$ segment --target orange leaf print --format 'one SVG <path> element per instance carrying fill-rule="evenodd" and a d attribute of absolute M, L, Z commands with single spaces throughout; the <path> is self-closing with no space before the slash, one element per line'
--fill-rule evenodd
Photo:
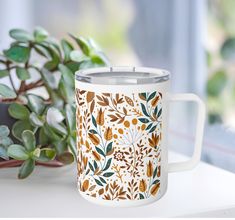
<path fill-rule="evenodd" d="M 149 161 L 149 163 L 147 165 L 147 176 L 150 177 L 153 175 L 153 166 L 151 161 Z"/>
<path fill-rule="evenodd" d="M 83 157 L 83 162 L 84 168 L 85 170 L 87 165 L 88 159 L 87 157 Z"/>
<path fill-rule="evenodd" d="M 159 166 L 157 173 L 157 177 L 160 177 L 161 173 L 161 166 Z"/>
<path fill-rule="evenodd" d="M 105 131 L 104 136 L 105 140 L 109 141 L 110 140 L 112 139 L 112 128 L 108 127 Z"/>
<path fill-rule="evenodd" d="M 92 101 L 94 99 L 95 93 L 93 92 L 87 92 L 87 94 L 86 99 L 88 103 Z"/>
<path fill-rule="evenodd" d="M 134 106 L 134 101 L 133 103 L 132 99 L 127 96 L 125 96 L 125 99 L 127 103 L 131 106 Z"/>
<path fill-rule="evenodd" d="M 100 109 L 96 118 L 96 121 L 98 125 L 102 126 L 104 123 L 104 113 L 101 108 Z"/>
<path fill-rule="evenodd" d="M 151 191 L 150 191 L 153 196 L 155 196 L 157 193 L 160 187 L 160 183 L 155 184 L 152 188 Z"/>
<path fill-rule="evenodd" d="M 139 189 L 141 192 L 145 192 L 147 188 L 147 187 L 146 183 L 144 179 L 142 179 L 139 184 Z"/>
<path fill-rule="evenodd" d="M 151 138 L 148 138 L 149 144 L 150 146 L 154 148 L 158 145 L 160 138 L 159 134 L 157 137 L 157 135 L 152 133 L 152 134 Z"/>
<path fill-rule="evenodd" d="M 100 156 L 97 152 L 93 151 L 92 152 L 92 153 L 96 161 L 100 161 L 101 157 Z"/>
<path fill-rule="evenodd" d="M 84 193 L 89 187 L 89 180 L 85 180 L 82 185 L 82 189 L 81 189 Z"/>
<path fill-rule="evenodd" d="M 156 106 L 160 98 L 158 97 L 160 96 L 156 96 L 151 102 L 151 104 L 154 108 Z"/>
<path fill-rule="evenodd" d="M 95 134 L 89 133 L 88 135 L 90 139 L 94 145 L 99 145 L 100 141 L 99 139 Z"/>

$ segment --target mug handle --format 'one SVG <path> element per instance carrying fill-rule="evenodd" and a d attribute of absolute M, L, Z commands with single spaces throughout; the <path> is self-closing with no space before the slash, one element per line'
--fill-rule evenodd
<path fill-rule="evenodd" d="M 200 161 L 202 146 L 203 134 L 204 130 L 205 114 L 206 110 L 205 109 L 205 105 L 203 102 L 197 95 L 189 93 L 185 93 L 187 94 L 177 94 L 173 95 L 170 97 L 170 101 L 181 101 L 194 102 L 197 104 L 198 108 L 197 120 L 196 127 L 196 131 L 194 147 L 194 151 L 191 159 L 187 161 L 170 163 L 168 165 L 168 172 L 175 172 L 193 169 L 198 163 Z"/>

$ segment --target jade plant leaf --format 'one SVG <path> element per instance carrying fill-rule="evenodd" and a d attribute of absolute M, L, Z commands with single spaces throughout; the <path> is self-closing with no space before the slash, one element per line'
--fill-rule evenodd
<path fill-rule="evenodd" d="M 70 60 L 70 54 L 73 50 L 73 48 L 72 44 L 70 44 L 67 40 L 63 39 L 61 41 L 62 48 L 64 52 L 64 57 L 65 61 L 66 61 Z"/>
<path fill-rule="evenodd" d="M 26 31 L 21 29 L 12 29 L 11 31 L 10 29 L 9 35 L 14 39 L 21 42 L 25 42 L 33 40 L 32 36 Z"/>
<path fill-rule="evenodd" d="M 1 125 L 0 128 L 0 139 L 9 135 L 10 133 L 10 131 L 8 127 L 4 125 Z"/>
<path fill-rule="evenodd" d="M 0 71 L 0 78 L 3 78 L 9 75 L 9 71 L 5 69 L 1 70 Z"/>
<path fill-rule="evenodd" d="M 23 179 L 27 177 L 33 172 L 35 165 L 35 161 L 32 159 L 28 159 L 21 165 L 18 176 L 19 179 Z"/>
<path fill-rule="evenodd" d="M 49 35 L 47 31 L 41 27 L 36 27 L 34 31 L 34 37 L 36 42 L 41 42 L 45 40 Z"/>
<path fill-rule="evenodd" d="M 35 158 L 37 162 L 38 161 L 43 162 L 47 162 L 52 160 L 54 159 L 56 155 L 56 151 L 54 149 L 48 148 L 43 148 L 42 150 L 41 148 L 40 155 L 40 156 Z"/>
<path fill-rule="evenodd" d="M 29 117 L 29 119 L 31 123 L 34 127 L 39 127 L 43 126 L 44 122 L 40 117 L 40 115 L 39 117 L 36 113 L 32 112 Z"/>
<path fill-rule="evenodd" d="M 16 94 L 9 86 L 2 84 L 0 84 L 0 96 L 2 96 L 4 98 L 16 98 Z"/>
<path fill-rule="evenodd" d="M 4 50 L 3 52 L 6 57 L 10 60 L 18 63 L 24 63 L 28 61 L 30 53 L 30 51 L 29 47 L 20 46 L 16 45 L 13 45 L 12 47 L 7 50 Z"/>
<path fill-rule="evenodd" d="M 12 128 L 12 132 L 13 136 L 19 140 L 22 140 L 22 134 L 24 130 L 33 130 L 33 127 L 28 120 L 24 120 L 24 121 L 21 120 L 16 122 L 15 123 Z"/>
<path fill-rule="evenodd" d="M 74 89 L 75 85 L 74 75 L 70 69 L 64 65 L 63 64 L 59 64 L 59 69 L 61 72 L 61 77 L 63 78 L 67 85 L 68 86 Z"/>
<path fill-rule="evenodd" d="M 28 70 L 22 67 L 17 67 L 16 70 L 17 77 L 21 80 L 26 80 L 30 78 L 30 74 L 29 74 Z"/>
<path fill-rule="evenodd" d="M 16 118 L 14 119 L 19 119 L 23 120 L 28 119 L 30 113 L 29 112 L 29 111 L 26 106 L 16 103 L 13 103 L 9 106 L 8 111 L 11 117 Z"/>
<path fill-rule="evenodd" d="M 64 153 L 60 155 L 59 155 L 57 159 L 64 164 L 70 164 L 74 162 L 74 158 L 73 154 L 69 152 L 66 152 Z"/>
<path fill-rule="evenodd" d="M 36 146 L 36 142 L 35 137 L 33 132 L 29 130 L 26 130 L 22 132 L 22 140 L 25 147 L 28 152 L 30 152 L 34 150 Z"/>
<path fill-rule="evenodd" d="M 37 114 L 40 115 L 43 111 L 45 108 L 44 100 L 39 96 L 32 94 L 28 94 L 30 95 L 27 95 L 28 100 L 28 104 L 31 110 Z"/>
<path fill-rule="evenodd" d="M 13 158 L 17 160 L 26 160 L 30 157 L 29 156 L 26 150 L 22 145 L 14 144 L 10 146 L 9 147 L 7 152 L 8 154 L 8 156 Z"/>

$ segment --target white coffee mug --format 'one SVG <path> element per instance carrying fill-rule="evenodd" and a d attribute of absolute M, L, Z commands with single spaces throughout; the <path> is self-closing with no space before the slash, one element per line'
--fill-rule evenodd
<path fill-rule="evenodd" d="M 85 70 L 81 70 L 76 73 L 76 95 L 77 111 L 76 115 L 77 125 L 78 173 L 78 188 L 80 193 L 85 199 L 98 204 L 112 206 L 132 206 L 143 205 L 154 202 L 159 199 L 165 194 L 167 189 L 168 173 L 173 172 L 192 169 L 200 160 L 205 116 L 205 106 L 199 97 L 193 94 L 185 94 L 169 95 L 170 75 L 168 71 L 157 69 L 137 67 L 106 67 Z M 168 164 L 168 119 L 169 101 L 195 101 L 198 107 L 197 125 L 194 152 L 191 160 L 185 162 L 173 163 Z"/>

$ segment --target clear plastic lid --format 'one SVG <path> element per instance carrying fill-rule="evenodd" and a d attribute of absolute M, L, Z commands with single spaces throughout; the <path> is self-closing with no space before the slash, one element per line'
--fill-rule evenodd
<path fill-rule="evenodd" d="M 151 84 L 160 83 L 169 80 L 171 74 L 167 71 L 162 69 L 149 68 L 141 67 L 102 67 L 100 68 L 93 68 L 84 70 L 80 70 L 76 72 L 76 80 L 83 82 L 92 84 L 111 85 L 130 85 L 147 84 Z"/>

